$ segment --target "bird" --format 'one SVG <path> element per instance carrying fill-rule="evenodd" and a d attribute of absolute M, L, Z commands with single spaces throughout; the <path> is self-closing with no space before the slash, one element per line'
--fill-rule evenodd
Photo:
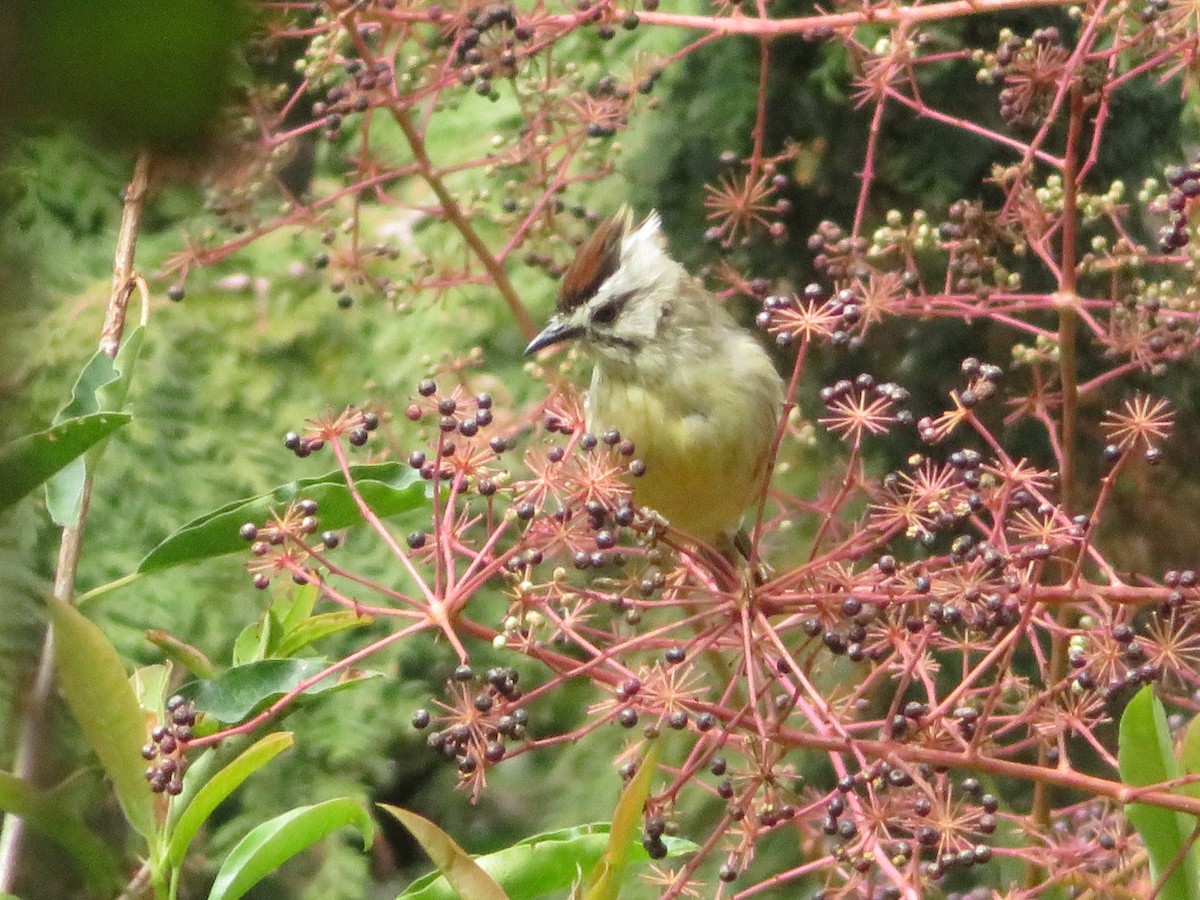
<path fill-rule="evenodd" d="M 546 326 L 526 347 L 527 356 L 554 345 L 575 342 L 594 365 L 585 403 L 586 426 L 593 434 L 613 429 L 634 443 L 636 456 L 645 463 L 644 475 L 632 480 L 633 502 L 656 512 L 687 540 L 716 550 L 728 560 L 749 559 L 749 543 L 740 527 L 746 510 L 762 496 L 784 398 L 784 384 L 767 352 L 702 283 L 669 255 L 659 214 L 654 210 L 636 225 L 630 207 L 626 206 L 600 222 L 563 274 L 554 312 Z"/>

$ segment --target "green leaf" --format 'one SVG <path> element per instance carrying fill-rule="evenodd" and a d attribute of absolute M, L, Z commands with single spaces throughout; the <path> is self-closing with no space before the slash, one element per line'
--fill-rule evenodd
<path fill-rule="evenodd" d="M 1195 716 L 1190 723 L 1178 750 L 1178 762 L 1181 775 L 1188 776 L 1200 775 L 1200 716 Z M 1200 782 L 1193 782 L 1180 786 L 1180 792 L 1190 796 L 1200 798 Z"/>
<path fill-rule="evenodd" d="M 146 330 L 145 326 L 139 325 L 125 333 L 113 365 L 116 376 L 96 389 L 96 401 L 100 410 L 123 410 L 132 380 L 132 375 L 143 348 Z"/>
<path fill-rule="evenodd" d="M 103 409 L 98 398 L 98 392 L 117 379 L 118 375 L 115 366 L 114 360 L 98 349 L 83 367 L 72 389 L 71 399 L 57 414 L 55 418 L 56 424 L 69 419 L 93 414 Z"/>
<path fill-rule="evenodd" d="M 0 510 L 9 507 L 94 446 L 131 420 L 128 414 L 106 412 L 66 420 L 48 429 L 21 437 L 0 448 Z"/>
<path fill-rule="evenodd" d="M 47 510 L 53 522 L 60 527 L 77 527 L 82 513 L 83 496 L 88 472 L 86 454 L 74 459 L 46 481 L 45 490 Z"/>
<path fill-rule="evenodd" d="M 168 659 L 182 666 L 199 678 L 210 679 L 216 677 L 216 670 L 212 663 L 201 650 L 162 630 L 153 629 L 147 631 L 146 636 L 148 641 L 161 649 Z"/>
<path fill-rule="evenodd" d="M 299 626 L 311 616 L 319 595 L 316 584 L 308 583 L 303 585 L 294 586 L 286 596 L 282 597 L 272 605 L 272 613 L 276 615 L 282 628 L 283 635 L 287 634 Z"/>
<path fill-rule="evenodd" d="M 138 571 L 144 573 L 202 560 L 244 549 L 246 544 L 237 531 L 247 521 L 259 523 L 266 521 L 271 510 L 300 498 L 312 499 L 318 503 L 321 528 L 338 529 L 357 523 L 361 517 L 340 470 L 322 476 L 295 481 L 277 487 L 267 494 L 236 501 L 195 519 L 164 540 L 140 564 Z M 352 478 L 365 502 L 378 516 L 387 517 L 418 508 L 426 502 L 426 485 L 415 470 L 399 463 L 383 463 L 350 467 Z"/>
<path fill-rule="evenodd" d="M 370 616 L 358 614 L 350 610 L 341 610 L 310 617 L 291 629 L 282 639 L 274 650 L 280 656 L 289 657 L 306 648 L 317 640 L 345 630 L 371 624 L 374 619 Z"/>
<path fill-rule="evenodd" d="M 252 774 L 294 743 L 292 733 L 278 732 L 266 736 L 244 751 L 199 788 L 176 821 L 170 836 L 167 852 L 167 861 L 176 868 L 181 864 L 191 843 L 199 829 L 221 802 L 227 798 Z M 185 777 L 185 781 L 196 769 L 192 768 Z"/>
<path fill-rule="evenodd" d="M 120 876 L 112 852 L 90 829 L 67 815 L 54 794 L 36 791 L 11 773 L 0 771 L 0 811 L 22 817 L 29 826 L 57 843 L 94 888 L 106 895 L 119 885 Z"/>
<path fill-rule="evenodd" d="M 505 892 L 451 837 L 429 820 L 402 808 L 386 804 L 378 805 L 396 818 L 414 836 L 459 897 L 471 900 L 510 900 Z"/>
<path fill-rule="evenodd" d="M 172 675 L 172 668 L 170 663 L 145 666 L 136 669 L 130 679 L 131 685 L 138 700 L 139 705 L 143 712 L 151 716 L 160 716 L 164 710 L 167 689 Z"/>
<path fill-rule="evenodd" d="M 271 636 L 274 626 L 272 617 L 268 614 L 263 617 L 260 621 L 249 624 L 241 631 L 235 640 L 232 652 L 232 664 L 236 667 L 242 666 L 255 662 L 261 661 L 267 656 Z"/>
<path fill-rule="evenodd" d="M 584 900 L 615 900 L 619 895 L 624 873 L 630 859 L 630 844 L 634 839 L 641 821 L 645 801 L 648 796 L 658 757 L 661 743 L 652 742 L 636 773 L 624 791 L 615 810 L 609 840 L 603 855 L 588 876 L 588 889 Z"/>
<path fill-rule="evenodd" d="M 355 825 L 363 837 L 364 847 L 369 847 L 374 839 L 374 823 L 366 809 L 358 802 L 350 798 L 338 798 L 289 811 L 255 828 L 235 846 L 221 866 L 209 895 L 209 900 L 238 900 L 255 884 L 290 858 L 329 834 L 348 825 Z"/>
<path fill-rule="evenodd" d="M 216 679 L 191 682 L 181 687 L 178 693 L 194 701 L 197 709 L 224 723 L 233 724 L 242 721 L 256 711 L 294 689 L 302 682 L 316 675 L 329 665 L 326 659 L 271 659 L 248 663 L 228 670 Z M 369 678 L 378 677 L 379 673 L 353 669 L 330 675 L 305 690 L 303 695 L 314 695 L 348 686 Z"/>
<path fill-rule="evenodd" d="M 97 351 L 84 367 L 74 386 L 71 399 L 55 417 L 55 424 L 74 418 L 106 411 L 117 412 L 122 410 L 131 380 L 133 368 L 144 341 L 144 327 L 139 326 L 130 332 L 113 361 L 103 351 Z M 94 468 L 105 445 L 101 442 L 85 457 L 78 457 L 51 477 L 46 486 L 47 507 L 52 520 L 61 527 L 77 527 L 82 509 L 82 498 L 89 470 Z"/>
<path fill-rule="evenodd" d="M 126 332 L 115 359 L 111 358 L 102 350 L 97 350 L 83 367 L 72 388 L 71 398 L 55 416 L 55 423 L 104 411 L 118 412 L 123 409 L 130 384 L 134 367 L 143 347 L 146 329 L 142 324 Z"/>
<path fill-rule="evenodd" d="M 1120 720 L 1118 740 L 1118 765 L 1122 782 L 1131 787 L 1145 787 L 1159 784 L 1179 777 L 1165 710 L 1150 686 L 1145 686 L 1130 700 Z M 1137 830 L 1148 851 L 1151 880 L 1157 884 L 1162 874 L 1186 845 L 1196 825 L 1196 817 L 1148 804 L 1135 802 L 1126 805 L 1127 817 Z M 1194 853 L 1187 852 L 1157 896 L 1161 900 L 1194 900 L 1200 896 L 1200 874 Z"/>
<path fill-rule="evenodd" d="M 192 759 L 183 778 L 183 791 L 170 802 L 165 825 L 159 830 L 164 836 L 158 849 L 164 854 L 176 824 L 195 796 L 217 773 L 254 742 L 244 734 L 236 734 L 206 749 Z M 219 729 L 219 724 L 209 718 L 199 718 L 193 730 L 194 737 L 205 737 L 206 725 L 211 727 L 210 735 Z"/>
<path fill-rule="evenodd" d="M 119 801 L 130 825 L 148 840 L 153 837 L 156 827 L 153 796 L 145 780 L 140 749 L 147 737 L 147 722 L 115 648 L 98 627 L 68 604 L 52 599 L 49 606 L 56 644 L 55 651 L 59 689 L 113 784 Z"/>
<path fill-rule="evenodd" d="M 1196 716 L 1189 724 L 1177 752 L 1178 767 L 1180 776 L 1200 776 L 1200 716 Z M 1177 792 L 1200 799 L 1200 782 L 1192 782 L 1180 786 Z M 1196 864 L 1198 873 L 1200 870 L 1200 844 L 1192 844 L 1191 855 Z"/>
<path fill-rule="evenodd" d="M 474 858 L 479 867 L 499 884 L 511 900 L 531 900 L 567 890 L 598 863 L 609 842 L 610 825 L 606 822 L 589 825 L 577 826 L 533 836 L 497 852 Z M 457 900 L 458 896 L 445 877 L 436 870 L 415 880 L 396 900 Z M 664 835 L 663 840 L 671 859 L 698 849 L 695 842 Z M 630 846 L 631 862 L 643 863 L 651 859 L 639 840 L 635 839 Z"/>

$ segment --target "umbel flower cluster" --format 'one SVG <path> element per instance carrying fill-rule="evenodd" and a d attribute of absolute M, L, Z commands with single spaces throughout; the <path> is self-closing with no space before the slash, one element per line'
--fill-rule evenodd
<path fill-rule="evenodd" d="M 789 378 L 766 500 L 745 519 L 757 571 L 685 540 L 654 512 L 634 505 L 630 485 L 647 471 L 635 445 L 616 432 L 589 433 L 571 368 L 534 372 L 547 386 L 533 409 L 495 399 L 473 366 L 449 361 L 398 404 L 387 397 L 315 419 L 283 441 L 295 455 L 331 454 L 367 527 L 405 577 L 379 584 L 339 561 L 345 534 L 323 524 L 320 505 L 306 497 L 243 529 L 255 588 L 286 579 L 316 587 L 321 601 L 395 627 L 330 668 L 332 674 L 423 632 L 438 636 L 447 661 L 445 691 L 411 713 L 413 727 L 476 799 L 498 766 L 609 730 L 625 739 L 612 778 L 631 777 L 647 741 L 667 745 L 644 812 L 644 846 L 658 860 L 671 833 L 687 834 L 700 850 L 653 870 L 662 896 L 746 897 L 804 887 L 832 898 L 1152 896 L 1159 875 L 1124 812 L 1134 797 L 1119 775 L 1117 723 L 1131 696 L 1147 685 L 1169 707 L 1176 735 L 1200 706 L 1200 584 L 1177 520 L 1153 508 L 1187 467 L 1171 436 L 1189 408 L 1171 377 L 1200 350 L 1193 225 L 1200 171 L 1182 157 L 1134 186 L 1098 174 L 1126 95 L 1153 91 L 1195 66 L 1195 8 L 1173 0 L 1075 6 L 1056 24 L 1002 28 L 975 48 L 939 28 L 1029 7 L 1023 0 L 871 7 L 835 2 L 829 11 L 787 20 L 769 3 L 716 2 L 697 16 L 594 0 L 562 5 L 368 2 L 279 5 L 262 44 L 303 43 L 294 81 L 246 105 L 242 167 L 264 177 L 212 181 L 215 228 L 168 263 L 177 298 L 189 273 L 287 228 L 315 238 L 300 268 L 348 310 L 376 301 L 392 316 L 479 286 L 527 336 L 538 330 L 509 272 L 556 278 L 599 213 L 586 187 L 614 171 L 626 127 L 665 105 L 657 94 L 672 68 L 733 35 L 757 52 L 757 96 L 746 152 L 716 152 L 713 178 L 693 192 L 710 250 L 722 257 L 705 275 L 726 302 L 747 304 Z M 833 49 L 850 62 L 844 88 L 863 120 L 864 146 L 853 148 L 855 208 L 807 230 L 811 268 L 764 278 L 746 251 L 766 253 L 789 238 L 807 163 L 830 161 L 821 144 L 772 120 L 778 50 L 791 40 Z M 934 209 L 888 209 L 888 128 L 900 120 L 996 151 L 977 190 Z M 373 510 L 350 465 L 353 454 L 402 460 L 427 490 L 428 520 L 401 536 Z M 282 207 L 257 195 L 316 141 L 345 165 L 342 181 L 294 192 Z M 431 150 L 446 116 L 505 98 L 513 105 L 474 152 Z M 583 679 L 593 695 L 580 722 L 553 730 L 545 713 L 556 693 Z M 674 53 L 605 51 L 656 27 L 700 33 Z M 945 109 L 929 82 L 967 71 L 979 109 Z M 1170 785 L 1148 786 L 1135 799 L 1196 816 L 1200 802 Z M 951 325 L 974 343 L 921 356 L 924 336 Z M 378 240 L 365 198 L 411 216 Z M 763 862 L 782 840 L 795 849 L 784 866 Z M 1152 553 L 1139 532 L 1158 526 Z M 581 66 L 582 46 L 602 61 Z"/>
<path fill-rule="evenodd" d="M 669 731 L 688 735 L 687 752 L 664 770 L 646 810 L 646 846 L 662 856 L 661 836 L 699 797 L 715 797 L 724 805 L 702 853 L 659 875 L 679 887 L 704 874 L 714 856 L 720 883 L 734 883 L 753 864 L 757 844 L 778 828 L 795 834 L 810 861 L 778 881 L 818 874 L 838 890 L 877 885 L 879 896 L 903 896 L 903 885 L 936 885 L 993 860 L 1002 820 L 1037 828 L 1033 810 L 999 800 L 1005 778 L 1035 790 L 1072 787 L 1093 798 L 1086 806 L 1048 809 L 1038 853 L 1045 866 L 1082 865 L 1098 883 L 1122 868 L 1133 838 L 1119 816 L 1120 782 L 1074 771 L 1074 758 L 1114 760 L 1104 731 L 1137 686 L 1149 683 L 1189 701 L 1198 677 L 1197 576 L 1191 569 L 1129 583 L 1101 555 L 1096 533 L 1120 471 L 1158 463 L 1174 417 L 1165 401 L 1138 394 L 1104 417 L 1100 494 L 1087 513 L 1071 513 L 1060 503 L 1061 476 L 1008 455 L 989 429 L 988 418 L 1002 421 L 1005 374 L 999 367 L 968 358 L 943 410 L 919 415 L 905 389 L 864 374 L 818 391 L 826 411 L 816 423 L 850 448 L 843 480 L 815 499 L 774 494 L 756 530 L 765 548 L 780 544 L 807 513 L 810 545 L 803 559 L 756 580 L 713 570 L 721 558 L 681 542 L 654 513 L 631 505 L 628 482 L 645 468 L 619 434 L 588 434 L 576 395 L 557 391 L 545 404 L 535 435 L 500 434 L 492 398 L 422 381 L 402 418 L 429 425 L 431 443 L 408 454 L 408 464 L 431 488 L 430 526 L 397 540 L 382 521 L 367 518 L 420 588 L 409 594 L 367 582 L 336 564 L 337 533 L 321 533 L 320 509 L 305 500 L 242 535 L 253 543 L 250 570 L 259 588 L 279 574 L 314 584 L 331 603 L 397 621 L 396 638 L 438 629 L 457 664 L 433 710 L 415 709 L 412 722 L 476 798 L 495 765 L 609 727 L 627 731 L 629 751 L 617 764 L 628 778 L 638 746 Z M 348 453 L 378 426 L 379 416 L 351 408 L 285 438 L 288 448 L 332 451 L 353 486 Z M 598 694 L 586 720 L 570 733 L 545 733 L 539 726 L 538 705 L 554 689 L 582 675 Z M 897 429 L 908 429 L 929 448 L 880 478 L 866 475 L 863 447 Z M 811 288 L 800 297 L 767 299 L 762 322 L 775 333 L 800 334 L 819 300 Z M 477 617 L 482 598 L 499 587 L 508 601 L 501 617 Z M 780 458 L 794 451 L 803 430 L 793 416 L 782 431 Z M 828 776 L 814 776 L 804 752 L 828 759 Z M 1085 834 L 1104 836 L 1104 854 L 1080 846 Z M 845 303 L 828 314 L 827 331 L 845 323 Z M 477 659 L 513 659 L 513 664 L 478 667 Z"/>

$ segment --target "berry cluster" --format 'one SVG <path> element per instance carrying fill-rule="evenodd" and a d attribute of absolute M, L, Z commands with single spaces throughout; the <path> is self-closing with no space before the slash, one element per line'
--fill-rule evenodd
<path fill-rule="evenodd" d="M 1196 588 L 1200 588 L 1200 578 L 1195 570 L 1191 569 L 1177 570 L 1172 569 L 1164 573 L 1162 581 L 1165 586 L 1171 589 L 1167 597 L 1159 611 L 1161 616 L 1169 616 L 1183 607 L 1185 600 L 1190 599 L 1194 602 L 1200 598 Z"/>
<path fill-rule="evenodd" d="M 539 497 L 544 497 L 546 484 L 557 495 L 559 509 L 553 516 L 561 525 L 574 520 L 573 511 L 583 510 L 587 527 L 594 535 L 597 551 L 610 550 L 616 546 L 619 528 L 633 526 L 636 518 L 628 488 L 620 479 L 625 473 L 635 478 L 645 475 L 646 463 L 635 456 L 636 445 L 614 428 L 597 435 L 582 430 L 581 423 L 552 412 L 545 416 L 544 427 L 549 434 L 559 433 L 568 437 L 567 446 L 553 445 L 541 453 L 530 454 L 526 461 L 538 478 L 516 484 L 515 488 L 517 499 L 514 510 L 518 520 L 532 521 L 537 513 Z"/>
<path fill-rule="evenodd" d="M 865 237 L 853 237 L 847 234 L 841 226 L 828 220 L 819 223 L 816 232 L 809 237 L 807 244 L 809 249 L 816 254 L 813 261 L 814 267 L 821 273 L 834 280 L 866 277 L 870 269 L 863 260 L 863 255 L 870 244 Z"/>
<path fill-rule="evenodd" d="M 336 268 L 328 273 L 328 290 L 334 295 L 337 308 L 344 310 L 352 308 L 355 302 L 355 294 L 350 292 L 352 288 L 366 294 L 373 292 L 395 301 L 399 295 L 399 289 L 393 277 L 379 273 L 368 274 L 365 268 L 368 261 L 374 259 L 392 262 L 399 258 L 400 252 L 394 243 L 381 241 L 369 245 L 361 244 L 355 247 L 352 254 L 339 256 Z M 311 256 L 310 265 L 317 272 L 329 270 L 333 260 L 328 251 L 320 251 Z M 326 230 L 321 237 L 322 243 L 332 245 L 338 236 L 334 230 Z M 414 272 L 420 269 L 415 267 Z"/>
<path fill-rule="evenodd" d="M 592 138 L 606 138 L 614 136 L 618 130 L 627 127 L 628 119 L 625 112 L 631 93 L 627 86 L 619 83 L 612 75 L 605 75 L 598 80 L 589 92 L 592 102 L 587 105 L 587 112 L 585 133 Z"/>
<path fill-rule="evenodd" d="M 390 84 L 392 79 L 392 73 L 389 64 L 381 59 L 370 65 L 359 58 L 345 60 L 343 67 L 350 80 L 334 85 L 328 90 L 324 99 L 313 103 L 312 111 L 315 118 L 323 119 L 324 135 L 330 141 L 339 139 L 345 115 L 365 112 L 371 105 L 371 93 Z"/>
<path fill-rule="evenodd" d="M 760 162 L 752 159 L 742 160 L 732 151 L 723 151 L 718 159 L 729 171 L 720 176 L 718 185 L 706 185 L 707 196 L 704 201 L 708 220 L 716 222 L 704 232 L 704 239 L 727 250 L 737 246 L 748 246 L 756 232 L 763 230 L 778 244 L 787 238 L 787 226 L 781 219 L 791 213 L 792 201 L 778 195 L 789 186 L 789 178 L 779 170 L 781 164 L 792 159 L 793 155 L 790 150 L 783 154 Z"/>
<path fill-rule="evenodd" d="M 379 427 L 379 418 L 376 413 L 348 406 L 342 413 L 333 418 L 313 422 L 309 430 L 303 435 L 294 431 L 285 433 L 283 443 L 285 448 L 291 451 L 299 458 L 304 458 L 324 448 L 327 441 L 344 435 L 353 446 L 362 446 L 367 442 L 370 433 Z"/>
<path fill-rule="evenodd" d="M 992 73 L 994 80 L 1004 79 L 1006 85 L 999 93 L 1000 114 L 1009 125 L 1016 128 L 1036 128 L 1051 110 L 1069 54 L 1061 42 L 1061 34 L 1055 26 L 1036 29 L 1028 39 L 1004 32 L 996 53 L 996 68 Z"/>
<path fill-rule="evenodd" d="M 570 255 L 567 259 L 560 261 L 556 260 L 550 241 L 525 251 L 522 260 L 526 265 L 543 270 L 551 279 L 558 279 L 562 277 L 570 260 L 577 252 L 580 240 L 560 242 L 566 245 Z M 556 196 L 547 205 L 556 215 L 564 213 L 593 227 L 600 221 L 601 217 L 599 213 L 581 203 L 568 203 Z M 513 197 L 505 197 L 500 204 L 504 212 L 511 213 L 521 208 L 521 204 Z"/>
<path fill-rule="evenodd" d="M 518 686 L 519 674 L 515 669 L 502 667 L 489 668 L 482 680 L 469 665 L 461 665 L 454 671 L 450 684 L 452 705 L 437 703 L 448 713 L 437 720 L 445 726 L 430 733 L 426 743 L 447 761 L 454 764 L 463 778 L 482 786 L 482 772 L 489 766 L 500 762 L 507 755 L 506 741 L 520 741 L 524 739 L 528 722 L 528 711 L 517 705 L 524 694 Z M 414 711 L 412 725 L 419 730 L 425 730 L 434 720 L 427 708 Z"/>
<path fill-rule="evenodd" d="M 829 409 L 829 414 L 818 421 L 840 436 L 857 441 L 866 433 L 883 434 L 895 423 L 907 425 L 912 423 L 914 415 L 907 409 L 895 409 L 895 405 L 907 403 L 909 392 L 899 385 L 891 382 L 879 383 L 870 373 L 861 373 L 854 380 L 843 379 L 820 390 L 819 399 Z"/>
<path fill-rule="evenodd" d="M 966 777 L 955 792 L 949 782 L 925 763 L 912 770 L 878 760 L 868 771 L 842 777 L 825 805 L 826 814 L 820 823 L 822 834 L 839 841 L 833 855 L 857 871 L 866 872 L 873 866 L 868 850 L 876 840 L 886 849 L 894 865 L 905 868 L 916 858 L 925 876 L 936 882 L 952 871 L 985 864 L 992 859 L 992 849 L 985 840 L 997 831 L 999 800 L 994 794 L 984 793 L 978 778 Z M 855 810 L 859 807 L 890 812 L 883 820 L 873 816 L 867 830 L 856 819 Z M 873 896 L 899 898 L 899 889 L 887 888 Z"/>
<path fill-rule="evenodd" d="M 841 621 L 823 621 L 822 617 L 816 615 L 804 617 L 800 628 L 811 638 L 820 637 L 825 647 L 836 656 L 844 655 L 852 662 L 860 662 L 868 658 L 877 661 L 885 657 L 889 651 L 886 645 L 881 644 L 871 647 L 868 642 L 868 627 L 877 617 L 879 610 L 874 604 L 866 603 L 854 596 L 848 596 L 842 602 L 836 613 L 826 615 L 825 619 L 834 619 L 839 612 Z"/>
<path fill-rule="evenodd" d="M 1007 280 L 1008 274 L 1000 265 L 996 256 L 998 245 L 1008 240 L 997 227 L 994 214 L 985 210 L 981 201 L 959 201 L 951 204 L 947 211 L 947 220 L 939 225 L 938 234 L 943 248 L 950 253 L 949 270 L 954 291 L 985 298 L 995 289 L 995 285 Z"/>
<path fill-rule="evenodd" d="M 820 284 L 810 283 L 797 295 L 770 295 L 763 300 L 762 311 L 756 316 L 756 323 L 775 337 L 778 346 L 786 346 L 798 340 L 808 341 L 818 337 L 828 339 L 836 346 L 857 350 L 862 344 L 862 313 L 858 295 L 852 288 L 842 288 L 832 298 Z"/>
<path fill-rule="evenodd" d="M 167 723 L 154 727 L 150 734 L 151 742 L 142 747 L 141 754 L 144 759 L 154 763 L 146 769 L 145 775 L 151 790 L 156 793 L 166 793 L 172 796 L 179 795 L 183 791 L 182 779 L 187 767 L 187 761 L 184 754 L 187 742 L 191 740 L 196 719 L 195 703 L 179 695 L 174 695 L 165 704 Z"/>
<path fill-rule="evenodd" d="M 517 73 L 522 51 L 520 45 L 529 45 L 536 33 L 532 25 L 518 22 L 512 3 L 501 2 L 472 8 L 467 11 L 465 21 L 456 21 L 447 31 L 446 38 L 454 43 L 454 63 L 457 67 L 459 82 L 465 86 L 473 85 L 479 95 L 493 99 L 499 98 L 492 84 L 496 78 L 510 78 Z"/>
<path fill-rule="evenodd" d="M 1171 570 L 1164 573 L 1161 584 L 1170 590 L 1139 630 L 1130 622 L 1118 619 L 1105 627 L 1097 627 L 1097 622 L 1090 617 L 1081 624 L 1081 630 L 1071 638 L 1068 656 L 1074 682 L 1079 688 L 1098 691 L 1102 698 L 1109 700 L 1121 692 L 1160 680 L 1168 670 L 1175 671 L 1193 666 L 1192 649 L 1200 639 L 1197 629 L 1195 611 L 1200 605 L 1200 577 L 1194 569 Z M 1200 691 L 1194 691 L 1194 699 L 1200 700 Z"/>
<path fill-rule="evenodd" d="M 502 477 L 492 466 L 500 455 L 512 447 L 513 440 L 494 434 L 484 443 L 485 432 L 494 426 L 493 399 L 488 393 L 468 394 L 458 386 L 447 393 L 440 393 L 437 384 L 431 379 L 424 379 L 417 386 L 417 396 L 406 408 L 406 417 L 413 422 L 436 418 L 437 434 L 431 450 L 413 450 L 407 457 L 408 465 L 419 472 L 422 478 L 435 484 L 449 484 L 459 491 L 473 489 L 479 496 L 490 499 L 499 491 Z M 411 548 L 419 549 L 425 545 L 425 534 L 416 532 L 408 538 Z"/>
<path fill-rule="evenodd" d="M 1121 298 L 1121 308 L 1113 312 L 1114 333 L 1121 349 L 1147 367 L 1158 365 L 1163 361 L 1180 359 L 1196 346 L 1196 322 L 1183 312 L 1179 298 L 1157 289 L 1151 289 L 1140 292 L 1131 291 Z M 1170 252 L 1169 248 L 1178 249 L 1173 239 L 1162 247 Z M 1187 238 L 1185 223 L 1183 239 L 1186 244 Z"/>
<path fill-rule="evenodd" d="M 290 571 L 295 582 L 299 584 L 308 583 L 308 574 L 297 570 L 306 566 L 310 556 L 306 541 L 319 527 L 317 502 L 311 499 L 303 499 L 294 502 L 281 513 L 273 514 L 271 522 L 261 525 L 251 522 L 243 523 L 239 529 L 239 536 L 251 544 L 250 551 L 253 558 L 247 566 L 255 589 L 262 590 L 268 589 L 274 576 L 283 572 Z M 341 535 L 332 529 L 321 533 L 322 548 L 329 550 L 336 548 L 341 542 Z"/>
<path fill-rule="evenodd" d="M 431 379 L 424 379 L 418 384 L 417 391 L 423 401 L 415 401 L 406 408 L 406 416 L 410 421 L 419 422 L 427 414 L 435 413 L 439 416 L 438 427 L 443 434 L 457 433 L 466 438 L 475 437 L 481 429 L 490 426 L 493 421 L 493 401 L 490 395 L 481 392 L 470 399 L 463 397 L 457 389 L 449 395 L 439 397 L 437 384 Z M 502 452 L 503 446 L 495 452 Z"/>
<path fill-rule="evenodd" d="M 993 396 L 997 389 L 997 384 L 1003 372 L 998 366 L 982 363 L 974 357 L 967 357 L 961 365 L 961 372 L 967 379 L 967 387 L 950 392 L 954 408 L 935 419 L 928 416 L 922 417 L 917 423 L 918 434 L 923 441 L 930 444 L 937 443 L 946 437 L 958 424 L 964 420 L 979 403 Z"/>
<path fill-rule="evenodd" d="M 1170 189 L 1167 199 L 1167 206 L 1172 214 L 1170 224 L 1162 228 L 1159 233 L 1159 243 L 1164 252 L 1171 253 L 1180 250 L 1188 244 L 1190 238 L 1188 209 L 1196 198 L 1200 196 L 1200 155 L 1188 167 L 1172 166 L 1165 172 L 1167 183 Z"/>
<path fill-rule="evenodd" d="M 680 665 L 688 658 L 684 646 L 674 645 L 667 648 L 664 654 L 664 662 L 651 667 L 640 667 L 638 676 L 627 677 L 618 684 L 614 691 L 612 700 L 605 700 L 592 707 L 593 711 L 617 709 L 615 720 L 621 728 L 632 729 L 639 724 L 640 714 L 636 706 L 640 704 L 652 713 L 658 711 L 657 719 L 647 724 L 642 732 L 647 739 L 654 739 L 660 734 L 662 724 L 672 731 L 683 731 L 693 722 L 698 733 L 707 733 L 717 725 L 716 717 L 707 711 L 692 715 L 686 706 L 696 700 L 691 688 L 694 683 L 694 668 Z"/>
<path fill-rule="evenodd" d="M 1109 410 L 1101 424 L 1102 429 L 1111 442 L 1104 447 L 1103 454 L 1106 462 L 1115 463 L 1122 459 L 1126 452 L 1140 446 L 1143 450 L 1145 462 L 1155 466 L 1163 460 L 1161 444 L 1172 432 L 1175 416 L 1172 405 L 1164 399 L 1140 393 L 1124 401 L 1119 409 Z"/>
<path fill-rule="evenodd" d="M 1072 635 L 1066 660 L 1072 671 L 1072 683 L 1077 690 L 1098 691 L 1100 697 L 1110 700 L 1122 692 L 1155 682 L 1162 674 L 1161 667 L 1149 661 L 1147 648 L 1151 642 L 1137 642 L 1134 628 L 1129 623 L 1119 622 L 1106 631 Z M 1168 632 L 1174 627 L 1173 612 L 1161 615 L 1155 625 L 1168 624 Z"/>

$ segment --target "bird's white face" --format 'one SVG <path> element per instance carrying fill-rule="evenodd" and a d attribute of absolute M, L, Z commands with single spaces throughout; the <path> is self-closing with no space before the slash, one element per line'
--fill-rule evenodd
<path fill-rule="evenodd" d="M 627 211 L 603 222 L 581 248 L 563 278 L 556 312 L 545 329 L 526 347 L 527 354 L 573 338 L 600 363 L 624 367 L 634 367 L 647 346 L 657 344 L 665 321 L 672 315 L 672 300 L 684 271 L 665 254 L 658 215 L 654 212 L 633 231 Z"/>
<path fill-rule="evenodd" d="M 717 540 L 736 527 L 745 509 L 760 493 L 782 398 L 782 383 L 768 356 L 702 285 L 667 255 L 656 213 L 634 228 L 627 210 L 601 223 L 564 274 L 554 318 L 528 346 L 527 353 L 575 339 L 596 363 L 587 400 L 588 428 L 616 430 L 633 442 L 647 469 L 632 484 L 635 502 L 663 512 L 680 531 L 703 540 Z"/>

